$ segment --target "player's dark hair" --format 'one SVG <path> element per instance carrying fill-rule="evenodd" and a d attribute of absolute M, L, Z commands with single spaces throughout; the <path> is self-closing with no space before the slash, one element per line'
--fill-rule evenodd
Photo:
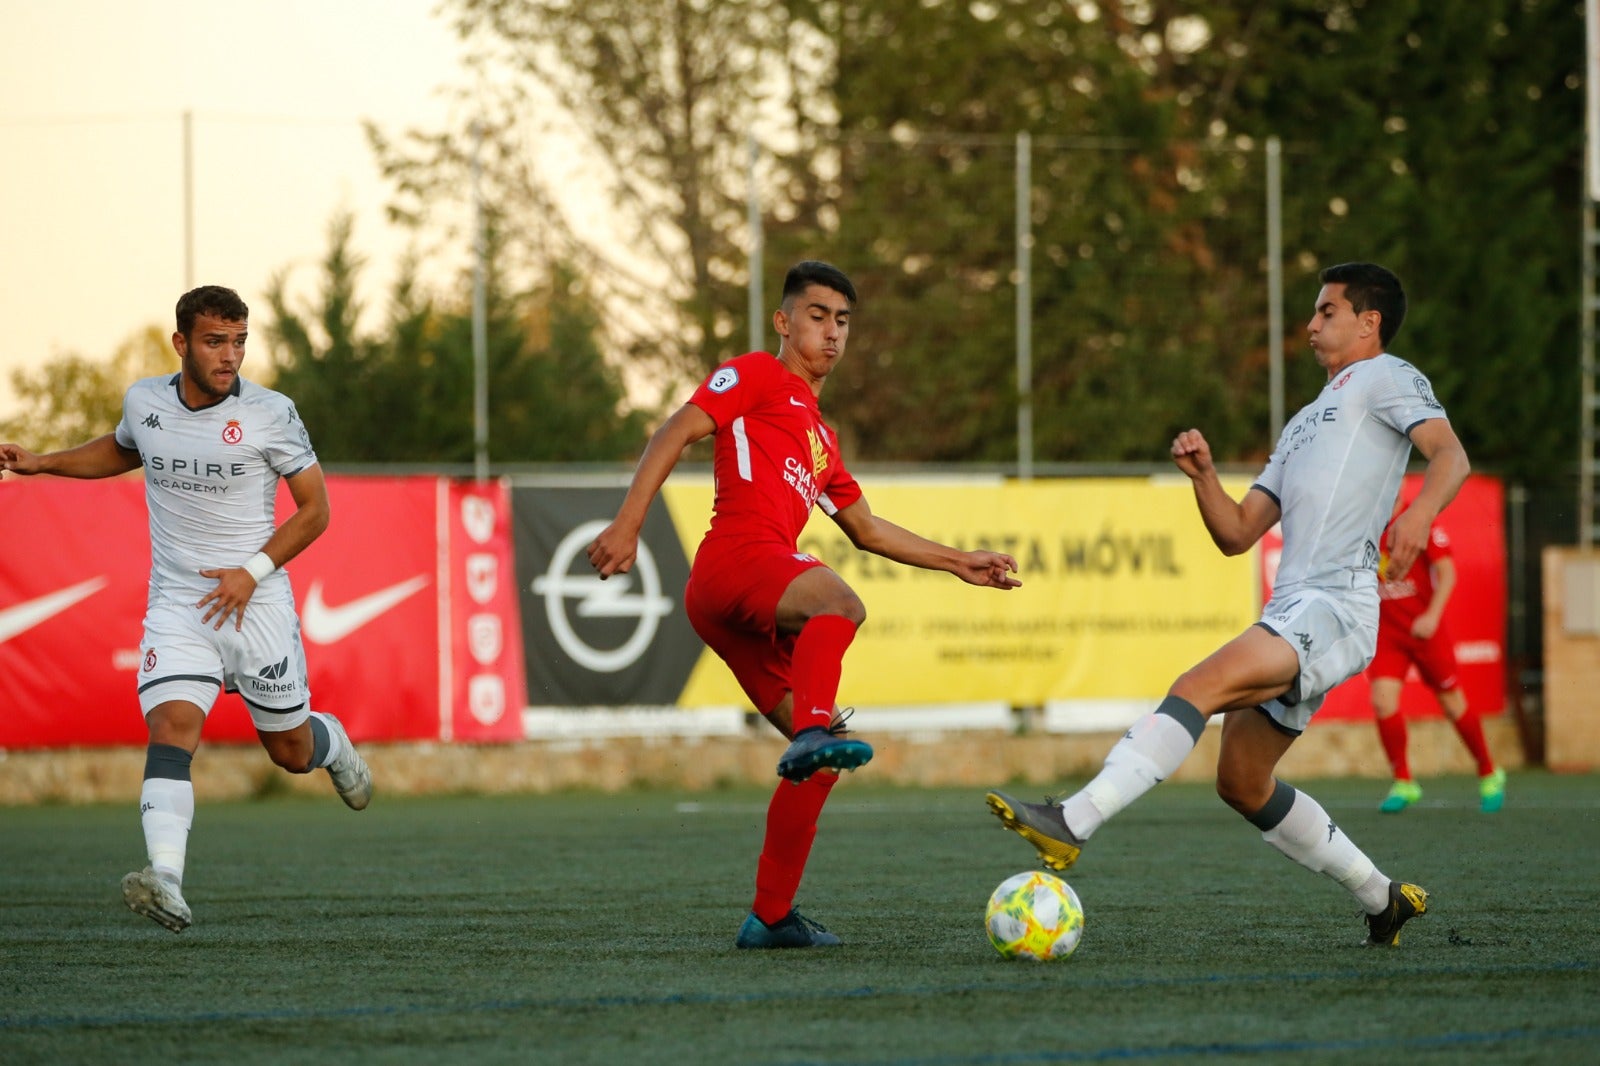
<path fill-rule="evenodd" d="M 819 285 L 836 291 L 845 296 L 853 308 L 857 300 L 856 290 L 847 276 L 839 269 L 825 262 L 812 260 L 798 262 L 788 270 L 784 283 L 782 298 L 785 307 L 795 297 L 803 293 L 809 285 Z"/>
<path fill-rule="evenodd" d="M 1357 313 L 1373 310 L 1380 313 L 1380 340 L 1386 348 L 1398 333 L 1406 315 L 1406 298 L 1399 278 L 1386 268 L 1373 263 L 1353 262 L 1329 266 L 1320 272 L 1320 281 L 1324 284 L 1344 284 L 1346 297 Z"/>
<path fill-rule="evenodd" d="M 196 288 L 182 295 L 176 304 L 176 322 L 177 332 L 186 338 L 190 336 L 196 319 L 199 315 L 206 314 L 228 322 L 248 321 L 248 307 L 239 295 L 232 289 L 212 284 Z"/>

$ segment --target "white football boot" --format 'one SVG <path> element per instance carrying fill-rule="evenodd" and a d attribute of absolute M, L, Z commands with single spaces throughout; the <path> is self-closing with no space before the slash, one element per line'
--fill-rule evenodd
<path fill-rule="evenodd" d="M 368 806 L 372 793 L 371 773 L 367 764 L 356 750 L 342 724 L 335 716 L 324 714 L 326 721 L 338 734 L 342 743 L 340 754 L 327 768 L 335 788 L 346 805 L 354 810 L 361 810 Z"/>
<path fill-rule="evenodd" d="M 122 880 L 121 886 L 125 902 L 132 911 L 150 918 L 174 933 L 182 932 L 192 924 L 191 910 L 182 897 L 178 883 L 159 876 L 149 866 L 142 870 L 129 873 Z"/>

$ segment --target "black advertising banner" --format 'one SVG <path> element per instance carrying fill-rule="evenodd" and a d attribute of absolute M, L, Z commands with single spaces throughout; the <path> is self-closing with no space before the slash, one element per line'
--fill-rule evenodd
<path fill-rule="evenodd" d="M 601 581 L 588 563 L 585 548 L 610 521 L 625 494 L 622 488 L 517 488 L 513 490 L 515 554 L 524 641 L 528 703 L 533 706 L 675 705 L 693 668 L 705 649 L 685 617 L 682 601 L 690 563 L 666 508 L 659 498 L 652 506 L 641 534 L 638 557 L 631 573 Z"/>

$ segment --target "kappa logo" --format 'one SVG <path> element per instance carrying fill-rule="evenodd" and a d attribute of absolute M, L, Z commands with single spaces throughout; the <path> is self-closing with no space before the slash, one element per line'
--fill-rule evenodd
<path fill-rule="evenodd" d="M 1312 651 L 1313 641 L 1311 637 L 1308 633 L 1300 632 L 1296 632 L 1295 635 L 1303 651 L 1308 654 Z"/>
<path fill-rule="evenodd" d="M 317 644 L 331 644 L 343 639 L 395 607 L 428 585 L 428 576 L 420 575 L 336 606 L 324 602 L 322 580 L 315 580 L 308 592 L 302 616 L 302 625 L 306 639 Z"/>
<path fill-rule="evenodd" d="M 267 680 L 278 680 L 284 677 L 287 672 L 289 661 L 286 657 L 278 663 L 266 666 L 259 671 L 257 676 Z"/>
<path fill-rule="evenodd" d="M 158 415 L 152 412 L 142 420 L 142 424 L 147 427 L 157 429 L 162 429 Z"/>
<path fill-rule="evenodd" d="M 96 577 L 40 597 L 0 609 L 0 644 L 36 626 L 104 588 L 109 584 L 109 578 Z"/>
<path fill-rule="evenodd" d="M 647 544 L 640 540 L 632 573 L 615 575 L 605 581 L 591 573 L 570 573 L 575 561 L 587 569 L 585 547 L 610 524 L 605 520 L 592 520 L 573 528 L 554 549 L 546 573 L 532 581 L 531 592 L 544 598 L 547 620 L 559 646 L 575 663 L 597 673 L 615 673 L 635 664 L 654 639 L 662 618 L 671 613 L 674 601 L 662 595 L 660 570 Z M 628 639 L 615 649 L 594 648 L 577 633 L 568 614 L 567 600 L 576 600 L 577 618 L 635 618 L 638 624 Z M 641 587 L 637 593 L 632 592 L 635 575 Z"/>

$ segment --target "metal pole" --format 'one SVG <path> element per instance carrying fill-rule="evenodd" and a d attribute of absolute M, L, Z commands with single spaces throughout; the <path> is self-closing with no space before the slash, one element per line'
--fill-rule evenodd
<path fill-rule="evenodd" d="M 480 483 L 488 479 L 488 419 L 486 271 L 487 245 L 484 207 L 481 189 L 481 155 L 484 131 L 480 122 L 474 121 L 472 129 L 474 140 L 471 171 L 475 218 L 473 283 L 472 339 L 474 378 L 474 417 L 475 477 Z"/>
<path fill-rule="evenodd" d="M 185 292 L 190 291 L 195 287 L 194 254 L 194 191 L 193 168 L 193 111 L 186 110 L 182 113 L 183 157 L 184 237 L 185 245 Z"/>
<path fill-rule="evenodd" d="M 1266 173 L 1267 245 L 1269 332 L 1270 438 L 1268 448 L 1274 448 L 1284 426 L 1285 416 L 1283 339 L 1285 332 L 1283 296 L 1282 204 L 1281 141 L 1277 136 L 1267 138 L 1265 149 Z"/>
<path fill-rule="evenodd" d="M 1017 269 L 1016 318 L 1016 366 L 1018 398 L 1017 419 L 1017 474 L 1022 480 L 1033 477 L 1033 413 L 1031 291 L 1031 135 L 1026 131 L 1019 131 L 1016 140 L 1015 236 Z"/>
<path fill-rule="evenodd" d="M 747 220 L 749 236 L 748 296 L 747 309 L 748 319 L 749 351 L 763 350 L 765 342 L 763 279 L 764 238 L 757 176 L 760 148 L 753 132 L 747 135 L 748 170 L 747 175 Z"/>

